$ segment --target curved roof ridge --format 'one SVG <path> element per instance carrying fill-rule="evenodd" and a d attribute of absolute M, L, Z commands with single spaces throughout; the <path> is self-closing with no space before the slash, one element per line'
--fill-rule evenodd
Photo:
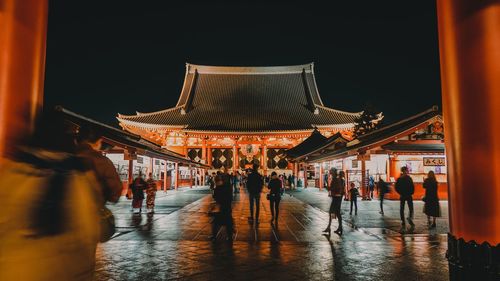
<path fill-rule="evenodd" d="M 219 66 L 201 65 L 186 63 L 188 73 L 193 73 L 196 69 L 199 73 L 206 74 L 271 74 L 294 73 L 301 73 L 305 68 L 307 73 L 313 73 L 313 68 L 314 64 L 312 61 L 311 63 L 296 65 L 269 66 Z"/>
<path fill-rule="evenodd" d="M 121 124 L 121 123 L 139 128 L 152 128 L 156 129 L 169 128 L 185 128 L 188 126 L 186 125 L 170 125 L 158 124 L 139 122 L 121 118 L 120 117 L 116 117 L 116 119 L 120 121 L 120 126 Z"/>
<path fill-rule="evenodd" d="M 152 112 L 147 113 L 143 113 L 137 112 L 137 114 L 135 115 L 126 115 L 118 113 L 118 117 L 116 118 L 120 118 L 126 120 L 129 118 L 140 117 L 152 116 L 153 115 L 171 111 L 181 108 L 183 107 L 181 106 L 174 106 L 176 107 L 168 108 L 163 110 Z"/>
<path fill-rule="evenodd" d="M 340 113 L 347 114 L 353 116 L 357 116 L 361 114 L 362 114 L 363 111 L 357 112 L 349 112 L 341 110 L 335 109 L 321 105 L 317 104 L 316 106 L 325 110 L 327 110 Z"/>

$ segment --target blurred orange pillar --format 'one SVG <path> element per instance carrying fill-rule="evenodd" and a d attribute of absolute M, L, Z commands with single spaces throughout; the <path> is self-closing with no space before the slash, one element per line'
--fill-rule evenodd
<path fill-rule="evenodd" d="M 446 151 L 448 163 L 450 226 L 448 257 L 450 261 L 450 273 L 453 280 L 457 279 L 457 274 L 462 275 L 476 263 L 484 263 L 476 267 L 481 269 L 473 274 L 477 280 L 488 280 L 480 277 L 489 265 L 486 260 L 491 259 L 486 256 L 483 262 L 480 258 L 472 258 L 470 263 L 466 260 L 476 254 L 473 240 L 479 244 L 486 242 L 497 251 L 500 240 L 500 26 L 500 0 L 437 0 L 443 109 L 446 126 L 445 133 Z M 457 264 L 463 266 L 462 273 L 456 273 Z"/>
<path fill-rule="evenodd" d="M 9 154 L 19 138 L 31 131 L 34 119 L 43 102 L 43 93 L 48 10 L 48 0 L 0 0 L 0 159 Z"/>

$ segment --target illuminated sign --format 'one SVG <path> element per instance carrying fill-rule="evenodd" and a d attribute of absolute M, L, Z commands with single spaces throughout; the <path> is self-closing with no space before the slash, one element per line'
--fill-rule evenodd
<path fill-rule="evenodd" d="M 423 165 L 426 166 L 444 166 L 445 164 L 445 158 L 443 157 L 424 157 L 423 160 Z"/>

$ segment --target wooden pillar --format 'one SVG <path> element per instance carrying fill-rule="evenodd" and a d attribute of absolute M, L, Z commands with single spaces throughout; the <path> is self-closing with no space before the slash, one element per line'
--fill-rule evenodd
<path fill-rule="evenodd" d="M 319 170 L 319 189 L 322 190 L 324 186 L 323 173 L 324 173 L 323 168 L 324 170 L 323 165 L 323 163 L 318 164 L 320 165 Z"/>
<path fill-rule="evenodd" d="M 208 145 L 207 150 L 207 163 L 212 169 L 212 149 L 211 145 Z"/>
<path fill-rule="evenodd" d="M 203 137 L 202 142 L 202 163 L 206 164 L 207 162 L 207 152 L 206 137 Z"/>
<path fill-rule="evenodd" d="M 299 163 L 295 162 L 293 164 L 294 181 L 294 188 L 297 188 L 298 176 L 298 164 Z"/>
<path fill-rule="evenodd" d="M 133 181 L 133 160 L 129 160 L 128 167 L 128 184 L 131 184 Z"/>
<path fill-rule="evenodd" d="M 190 188 L 194 187 L 193 186 L 193 172 L 195 172 L 191 167 L 191 165 L 188 166 L 189 183 Z"/>
<path fill-rule="evenodd" d="M 303 172 L 304 184 L 304 188 L 307 188 L 308 186 L 307 168 L 307 163 L 303 162 L 303 166 L 304 174 Z"/>
<path fill-rule="evenodd" d="M 175 169 L 174 186 L 175 190 L 177 190 L 179 185 L 179 163 L 175 163 Z"/>
<path fill-rule="evenodd" d="M 261 143 L 262 151 L 262 163 L 263 175 L 267 175 L 268 166 L 267 165 L 267 140 L 268 140 L 267 138 L 263 138 Z"/>
<path fill-rule="evenodd" d="M 367 182 L 366 171 L 366 162 L 363 157 L 363 159 L 359 161 L 361 161 L 361 181 L 362 199 L 364 200 L 368 200 L 369 198 L 369 194 L 368 187 L 366 183 Z"/>
<path fill-rule="evenodd" d="M 40 111 L 43 101 L 43 92 L 45 73 L 45 64 L 48 5 L 48 0 L 0 0 L 0 166 L 3 156 L 10 156 L 19 139 L 32 131 L 36 115 Z"/>
<path fill-rule="evenodd" d="M 445 128 L 445 141 L 448 170 L 450 233 L 448 237 L 448 258 L 450 266 L 450 280 L 498 280 L 498 273 L 491 261 L 491 253 L 500 253 L 500 186 L 499 174 L 500 160 L 500 6 L 498 0 L 485 1 L 457 0 L 438 0 L 437 5 L 442 88 L 442 99 Z M 483 246 L 476 246 L 470 241 L 475 241 Z M 472 131 L 475 137 L 469 136 Z"/>
<path fill-rule="evenodd" d="M 164 170 L 163 188 L 166 193 L 167 190 L 167 174 L 168 170 L 167 165 L 167 161 L 165 161 Z"/>
<path fill-rule="evenodd" d="M 188 139 L 187 135 L 184 135 L 183 138 L 183 155 L 186 156 L 187 156 L 188 152 Z"/>
<path fill-rule="evenodd" d="M 233 147 L 233 172 L 236 172 L 238 168 L 239 164 L 238 166 L 238 146 L 237 139 L 235 139 Z"/>

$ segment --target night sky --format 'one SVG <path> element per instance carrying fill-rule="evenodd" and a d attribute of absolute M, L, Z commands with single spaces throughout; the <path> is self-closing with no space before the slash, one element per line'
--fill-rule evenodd
<path fill-rule="evenodd" d="M 117 127 L 116 113 L 152 112 L 175 106 L 182 87 L 186 62 L 209 65 L 260 66 L 303 64 L 314 62 L 318 87 L 325 106 L 348 111 L 361 111 L 365 104 L 371 104 L 384 113 L 388 123 L 441 104 L 436 14 L 434 0 L 409 1 L 343 1 L 348 3 L 339 4 L 335 1 L 177 1 L 74 1 L 50 1 L 45 88 L 45 106 L 60 104 L 73 111 Z"/>

